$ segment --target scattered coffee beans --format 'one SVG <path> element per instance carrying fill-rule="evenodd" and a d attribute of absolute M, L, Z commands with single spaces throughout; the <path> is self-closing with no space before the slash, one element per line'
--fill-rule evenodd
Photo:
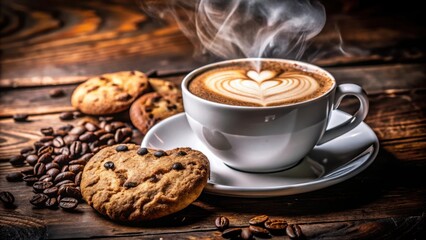
<path fill-rule="evenodd" d="M 7 174 L 6 179 L 9 181 L 25 181 L 27 185 L 31 186 L 36 193 L 30 201 L 30 203 L 40 208 L 48 207 L 53 208 L 59 206 L 64 209 L 69 210 L 74 209 L 82 198 L 79 187 L 81 180 L 82 172 L 86 164 L 94 154 L 108 145 L 112 145 L 129 142 L 132 136 L 132 129 L 123 122 L 116 121 L 111 117 L 100 117 L 98 120 L 84 119 L 75 127 L 71 124 L 67 124 L 56 129 L 48 127 L 39 130 L 44 136 L 34 143 L 34 147 L 27 147 L 21 150 L 20 155 L 15 156 L 10 159 L 10 163 L 15 167 L 19 167 L 28 163 L 30 166 L 20 172 Z M 65 112 L 60 115 L 61 119 L 68 120 L 82 116 L 81 112 L 75 111 L 73 112 Z M 105 167 L 109 169 L 115 168 L 113 162 L 106 162 Z M 118 145 L 118 151 L 127 149 L 127 145 Z M 131 182 L 126 184 L 127 187 L 135 187 L 136 183 Z M 3 193 L 3 198 L 8 199 L 9 193 Z"/>
<path fill-rule="evenodd" d="M 300 226 L 296 224 L 292 224 L 288 225 L 284 219 L 269 219 L 269 216 L 265 215 L 261 215 L 253 217 L 249 221 L 249 226 L 245 228 L 233 228 L 227 229 L 229 225 L 229 221 L 225 216 L 220 216 L 215 219 L 215 225 L 218 230 L 222 231 L 222 238 L 230 238 L 253 239 L 255 236 L 261 238 L 271 238 L 271 235 L 278 236 L 287 234 L 291 239 L 299 239 L 303 238 L 303 234 Z"/>
<path fill-rule="evenodd" d="M 1 192 L 0 193 L 0 201 L 2 201 L 5 206 L 8 207 L 12 206 L 15 200 L 15 199 L 12 193 L 5 191 Z"/>
<path fill-rule="evenodd" d="M 14 173 L 10 173 L 6 175 L 6 180 L 10 182 L 15 182 L 22 181 L 23 177 L 23 174 L 20 172 L 12 172 Z"/>
<path fill-rule="evenodd" d="M 222 231 L 228 228 L 229 226 L 229 220 L 228 218 L 223 216 L 218 216 L 220 217 L 217 217 L 215 221 L 215 225 L 218 229 Z"/>
<path fill-rule="evenodd" d="M 49 92 L 49 96 L 52 98 L 57 98 L 65 96 L 65 93 L 63 89 L 54 89 L 50 91 Z"/>
<path fill-rule="evenodd" d="M 27 114 L 14 114 L 13 117 L 14 121 L 17 122 L 23 122 L 27 121 L 29 115 Z"/>

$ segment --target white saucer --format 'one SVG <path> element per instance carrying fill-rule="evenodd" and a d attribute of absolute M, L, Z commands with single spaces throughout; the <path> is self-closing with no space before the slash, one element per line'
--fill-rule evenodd
<path fill-rule="evenodd" d="M 298 165 L 288 170 L 275 173 L 249 173 L 237 171 L 226 166 L 201 143 L 192 132 L 187 122 L 185 112 L 162 121 L 152 128 L 145 136 L 141 145 L 147 147 L 166 150 L 178 147 L 189 147 L 203 152 L 209 158 L 211 170 L 209 182 L 204 191 L 212 194 L 239 197 L 270 197 L 288 195 L 307 192 L 327 187 L 351 178 L 365 169 L 373 162 L 378 152 L 379 146 L 377 136 L 367 124 L 362 123 L 351 131 L 320 146 L 316 146 Z M 349 115 L 336 109 L 332 114 L 329 127 L 349 119 Z"/>

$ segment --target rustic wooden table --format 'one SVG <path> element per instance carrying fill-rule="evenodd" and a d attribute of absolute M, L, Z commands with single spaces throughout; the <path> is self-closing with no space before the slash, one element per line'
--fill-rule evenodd
<path fill-rule="evenodd" d="M 130 239 L 153 238 L 222 238 L 214 226 L 214 219 L 220 215 L 228 216 L 233 226 L 245 226 L 252 216 L 262 214 L 286 218 L 290 223 L 299 223 L 307 238 L 344 239 L 420 239 L 426 237 L 425 220 L 426 186 L 425 182 L 426 162 L 426 45 L 426 28 L 421 23 L 420 11 L 408 11 L 410 7 L 392 5 L 377 1 L 349 1 L 344 6 L 338 1 L 326 1 L 328 18 L 325 28 L 310 46 L 309 61 L 324 67 L 334 75 L 339 83 L 350 82 L 362 85 L 369 95 L 371 107 L 366 122 L 378 136 L 381 146 L 377 158 L 367 170 L 346 181 L 325 189 L 303 194 L 265 199 L 248 199 L 221 197 L 203 193 L 200 198 L 187 208 L 163 221 L 136 226 L 118 224 L 101 217 L 85 204 L 81 204 L 76 212 L 65 212 L 61 210 L 35 209 L 29 203 L 31 188 L 22 183 L 10 183 L 5 180 L 5 174 L 19 170 L 9 165 L 9 158 L 19 153 L 20 148 L 29 146 L 41 136 L 40 128 L 65 124 L 58 117 L 60 112 L 71 110 L 70 97 L 72 90 L 89 76 L 121 70 L 157 70 L 157 76 L 179 83 L 187 71 L 203 64 L 192 59 L 192 47 L 174 24 L 161 23 L 144 15 L 133 1 L 58 1 L 44 0 L 40 1 L 19 0 L 1 2 L 0 29 L 1 44 L 0 61 L 0 191 L 11 191 L 16 199 L 17 209 L 0 208 L 0 234 L 15 234 L 21 239 L 30 238 L 111 238 Z M 29 122 L 15 123 L 11 116 L 17 113 L 30 114 Z M 53 89 L 64 89 L 66 96 L 52 100 L 47 93 Z M 341 107 L 349 112 L 356 108 L 356 102 L 350 99 Z M 142 138 L 137 133 L 133 141 L 140 142 Z M 3 235 L 0 239 L 8 239 Z"/>

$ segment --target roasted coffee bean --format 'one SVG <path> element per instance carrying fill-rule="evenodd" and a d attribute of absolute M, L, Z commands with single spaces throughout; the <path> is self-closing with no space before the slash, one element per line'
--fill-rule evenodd
<path fill-rule="evenodd" d="M 14 173 L 10 173 L 6 175 L 6 180 L 10 182 L 15 182 L 22 181 L 23 179 L 23 174 L 20 172 L 12 172 Z"/>
<path fill-rule="evenodd" d="M 99 121 L 103 121 L 108 122 L 108 123 L 113 121 L 114 119 L 114 117 L 110 116 L 101 116 L 97 119 L 99 119 Z"/>
<path fill-rule="evenodd" d="M 46 164 L 46 169 L 47 171 L 53 168 L 57 168 L 58 169 L 60 168 L 59 164 L 55 162 L 51 162 L 51 163 Z"/>
<path fill-rule="evenodd" d="M 5 206 L 12 206 L 15 200 L 14 195 L 11 193 L 6 191 L 2 191 L 1 193 L 0 191 L 0 201 L 2 201 Z"/>
<path fill-rule="evenodd" d="M 292 239 L 299 239 L 303 237 L 303 233 L 299 225 L 295 224 L 289 224 L 286 229 L 286 234 Z"/>
<path fill-rule="evenodd" d="M 253 239 L 253 235 L 249 228 L 243 228 L 241 232 L 240 237 L 245 240 L 249 240 Z"/>
<path fill-rule="evenodd" d="M 230 239 L 231 238 L 235 238 L 239 237 L 242 231 L 242 229 L 240 228 L 229 228 L 231 229 L 227 229 L 223 231 L 222 236 L 224 238 Z"/>
<path fill-rule="evenodd" d="M 40 193 L 44 191 L 44 190 L 49 188 L 53 186 L 53 183 L 52 182 L 38 181 L 34 183 L 33 186 L 34 191 Z"/>
<path fill-rule="evenodd" d="M 65 165 L 61 168 L 61 172 L 67 172 L 69 169 L 69 165 Z"/>
<path fill-rule="evenodd" d="M 16 155 L 16 156 L 11 157 L 9 161 L 12 166 L 17 167 L 25 165 L 25 157 L 24 157 L 21 155 Z"/>
<path fill-rule="evenodd" d="M 45 206 L 45 202 L 50 198 L 46 195 L 41 193 L 38 193 L 34 195 L 30 201 L 30 203 L 37 207 L 43 207 Z"/>
<path fill-rule="evenodd" d="M 82 196 L 80 190 L 73 186 L 72 186 L 65 184 L 61 186 L 60 186 L 58 190 L 58 194 L 62 196 L 63 197 L 72 197 L 78 199 L 78 200 L 82 198 Z"/>
<path fill-rule="evenodd" d="M 215 225 L 219 230 L 223 231 L 223 230 L 228 228 L 229 226 L 229 220 L 228 218 L 223 216 L 220 216 L 215 219 Z"/>
<path fill-rule="evenodd" d="M 73 183 L 74 177 L 75 179 L 75 174 L 71 172 L 67 171 L 68 172 L 62 172 L 57 175 L 54 179 L 54 183 L 58 183 L 65 180 L 71 180 Z"/>
<path fill-rule="evenodd" d="M 84 165 L 76 164 L 72 164 L 74 165 L 69 165 L 69 171 L 70 171 L 76 174 L 79 172 L 83 171 L 84 167 Z"/>
<path fill-rule="evenodd" d="M 95 136 L 93 132 L 85 132 L 84 134 L 80 135 L 79 140 L 83 142 L 91 142 L 97 139 L 96 134 Z"/>
<path fill-rule="evenodd" d="M 70 151 L 68 147 L 62 147 L 60 152 L 61 152 L 62 155 L 69 155 L 70 153 Z"/>
<path fill-rule="evenodd" d="M 137 152 L 138 155 L 142 156 L 147 154 L 148 153 L 148 149 L 144 147 L 140 148 L 139 148 Z"/>
<path fill-rule="evenodd" d="M 107 141 L 114 138 L 114 135 L 110 133 L 109 133 L 102 135 L 99 139 L 100 141 L 104 143 L 109 142 Z"/>
<path fill-rule="evenodd" d="M 58 155 L 62 154 L 62 148 L 60 148 L 54 147 L 54 149 L 52 155 Z"/>
<path fill-rule="evenodd" d="M 52 177 L 50 175 L 46 174 L 44 175 L 40 177 L 39 176 L 39 181 L 46 181 L 44 182 L 48 181 L 46 182 L 52 181 Z"/>
<path fill-rule="evenodd" d="M 65 145 L 65 141 L 64 140 L 61 136 L 58 136 L 54 138 L 53 141 L 53 146 L 57 148 L 60 148 L 64 146 Z"/>
<path fill-rule="evenodd" d="M 132 139 L 131 137 L 126 137 L 125 139 L 120 142 L 124 144 L 125 143 L 130 143 Z"/>
<path fill-rule="evenodd" d="M 132 130 L 129 128 L 120 128 L 122 129 L 118 129 L 115 134 L 114 139 L 117 143 L 119 143 L 123 141 L 123 140 L 132 135 Z"/>
<path fill-rule="evenodd" d="M 84 142 L 83 141 L 81 148 L 80 156 L 84 155 L 85 154 L 90 152 L 90 149 L 88 143 Z"/>
<path fill-rule="evenodd" d="M 26 158 L 26 161 L 29 165 L 34 166 L 38 161 L 38 156 L 33 154 L 31 154 L 32 155 L 28 155 Z"/>
<path fill-rule="evenodd" d="M 87 153 L 85 154 L 78 159 L 78 160 L 82 160 L 86 162 L 82 165 L 85 165 L 85 163 L 87 163 L 94 154 L 92 153 Z M 74 163 L 70 162 L 69 164 L 82 164 L 80 163 Z"/>
<path fill-rule="evenodd" d="M 116 129 L 110 124 L 106 124 L 104 127 L 104 129 L 106 132 L 111 133 L 115 132 Z"/>
<path fill-rule="evenodd" d="M 281 234 L 285 233 L 286 228 L 288 224 L 287 223 L 284 219 L 268 219 L 264 224 L 267 230 L 268 230 L 272 233 L 274 233 L 274 235 Z"/>
<path fill-rule="evenodd" d="M 59 116 L 60 120 L 72 120 L 74 117 L 73 112 L 62 112 Z"/>
<path fill-rule="evenodd" d="M 83 126 L 85 127 L 87 131 L 94 132 L 98 130 L 100 128 L 94 124 L 90 122 L 88 122 Z"/>
<path fill-rule="evenodd" d="M 49 208 L 57 208 L 58 206 L 58 202 L 56 197 L 52 197 L 48 199 L 47 199 L 45 203 L 45 206 Z"/>
<path fill-rule="evenodd" d="M 128 151 L 128 147 L 125 145 L 118 145 L 115 149 L 117 152 Z"/>
<path fill-rule="evenodd" d="M 98 147 L 97 147 L 93 149 L 93 153 L 97 153 L 98 152 L 102 149 L 106 147 L 107 146 L 103 145 Z"/>
<path fill-rule="evenodd" d="M 155 157 L 159 158 L 163 156 L 166 156 L 166 153 L 164 151 L 160 150 L 159 150 L 155 152 L 154 155 Z"/>
<path fill-rule="evenodd" d="M 64 180 L 55 184 L 56 187 L 59 187 L 66 184 L 73 184 L 75 183 L 71 180 Z"/>
<path fill-rule="evenodd" d="M 35 153 L 34 148 L 30 146 L 26 147 L 25 147 L 20 150 L 20 154 L 25 157 L 26 157 L 31 154 Z"/>
<path fill-rule="evenodd" d="M 53 141 L 50 141 L 42 143 L 45 145 L 43 146 L 53 146 Z M 52 152 L 53 154 L 53 149 Z"/>
<path fill-rule="evenodd" d="M 61 155 L 56 156 L 53 161 L 53 163 L 57 163 L 59 166 L 63 166 L 69 163 L 70 161 L 70 159 L 68 155 L 61 154 Z"/>
<path fill-rule="evenodd" d="M 173 164 L 172 167 L 173 170 L 181 170 L 185 169 L 184 166 L 179 162 L 177 162 Z"/>
<path fill-rule="evenodd" d="M 73 142 L 70 146 L 70 156 L 71 158 L 75 158 L 80 156 L 82 151 L 82 143 L 80 141 L 77 141 Z"/>
<path fill-rule="evenodd" d="M 259 237 L 268 237 L 270 235 L 268 230 L 259 226 L 255 225 L 250 225 L 249 228 L 253 235 Z"/>
<path fill-rule="evenodd" d="M 78 140 L 79 136 L 80 135 L 73 134 L 69 134 L 71 135 L 67 135 L 63 137 L 64 142 L 66 145 L 70 145 L 74 142 Z"/>
<path fill-rule="evenodd" d="M 36 153 L 40 148 L 44 147 L 44 143 L 40 142 L 41 141 L 37 141 L 33 143 L 33 145 L 35 149 Z"/>
<path fill-rule="evenodd" d="M 36 176 L 32 175 L 27 175 L 29 176 L 24 176 L 23 179 L 27 184 L 27 185 L 31 185 L 39 180 L 38 179 Z"/>
<path fill-rule="evenodd" d="M 13 117 L 14 121 L 17 122 L 23 122 L 27 121 L 27 120 L 29 116 L 28 114 L 14 114 Z"/>
<path fill-rule="evenodd" d="M 110 139 L 107 141 L 107 145 L 110 146 L 117 144 L 116 143 L 114 139 Z"/>
<path fill-rule="evenodd" d="M 117 121 L 113 121 L 115 122 L 111 122 L 111 124 L 116 130 L 122 128 L 126 127 L 126 124 L 123 122 Z"/>
<path fill-rule="evenodd" d="M 68 133 L 67 131 L 61 130 L 59 130 L 59 129 L 55 131 L 53 135 L 54 136 L 56 137 L 57 136 L 65 137 Z"/>
<path fill-rule="evenodd" d="M 48 142 L 53 141 L 54 137 L 55 136 L 45 136 L 41 138 L 40 137 L 39 141 L 44 143 Z"/>
<path fill-rule="evenodd" d="M 75 209 L 78 205 L 78 200 L 74 198 L 70 197 L 63 197 L 65 198 L 61 198 L 59 205 L 62 209 L 66 210 L 70 210 Z"/>
<path fill-rule="evenodd" d="M 26 168 L 23 168 L 19 171 L 24 175 L 32 175 L 33 173 L 33 167 L 24 167 Z"/>
<path fill-rule="evenodd" d="M 69 164 L 72 165 L 76 164 L 80 165 L 84 165 L 88 162 L 87 161 L 81 158 L 78 158 L 80 159 L 70 161 Z"/>
<path fill-rule="evenodd" d="M 49 91 L 49 96 L 52 98 L 57 98 L 65 96 L 65 91 L 62 89 L 53 89 Z"/>
<path fill-rule="evenodd" d="M 52 136 L 54 133 L 54 131 L 52 127 L 48 127 L 44 128 L 41 128 L 40 131 L 44 136 Z"/>
<path fill-rule="evenodd" d="M 43 163 L 37 163 L 34 167 L 34 175 L 39 177 L 45 174 L 46 170 L 45 164 Z"/>
<path fill-rule="evenodd" d="M 69 135 L 76 135 L 80 136 L 81 135 L 87 131 L 85 127 L 83 126 L 78 126 L 74 127 L 71 131 L 70 129 Z"/>
<path fill-rule="evenodd" d="M 179 156 L 183 156 L 187 155 L 187 153 L 183 151 L 180 151 L 176 154 Z"/>
<path fill-rule="evenodd" d="M 51 162 L 52 160 L 51 153 L 45 153 L 41 155 L 38 159 L 38 163 L 44 163 L 46 164 Z"/>
<path fill-rule="evenodd" d="M 260 216 L 256 216 L 250 219 L 249 222 L 250 225 L 262 225 L 270 218 L 266 215 L 258 215 Z"/>
<path fill-rule="evenodd" d="M 75 119 L 83 117 L 84 115 L 82 112 L 78 111 L 73 111 L 72 114 L 73 114 L 73 118 Z"/>
<path fill-rule="evenodd" d="M 61 171 L 57 168 L 53 168 L 49 169 L 46 173 L 52 177 L 54 180 L 56 177 L 60 172 Z"/>
<path fill-rule="evenodd" d="M 57 130 L 59 130 L 63 131 L 68 132 L 72 129 L 74 128 L 74 126 L 70 124 L 65 124 L 67 125 L 64 125 L 58 128 Z"/>
<path fill-rule="evenodd" d="M 104 163 L 104 167 L 107 169 L 114 169 L 114 167 L 115 167 L 113 162 L 109 161 L 108 161 Z"/>
<path fill-rule="evenodd" d="M 53 152 L 53 147 L 49 146 L 43 146 L 37 151 L 37 155 L 40 156 L 46 153 L 48 153 L 52 154 Z"/>
<path fill-rule="evenodd" d="M 97 136 L 99 138 L 104 135 L 108 133 L 103 129 L 100 129 L 94 132 L 95 136 Z"/>
<path fill-rule="evenodd" d="M 56 197 L 58 194 L 58 187 L 54 186 L 49 188 L 48 188 L 43 191 L 43 193 L 50 197 Z"/>
<path fill-rule="evenodd" d="M 82 175 L 83 172 L 80 172 L 76 174 L 74 182 L 77 186 L 80 186 Z"/>

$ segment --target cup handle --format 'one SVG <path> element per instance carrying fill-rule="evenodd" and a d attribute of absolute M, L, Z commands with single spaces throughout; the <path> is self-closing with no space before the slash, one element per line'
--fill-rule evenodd
<path fill-rule="evenodd" d="M 345 96 L 350 95 L 357 97 L 360 103 L 359 109 L 351 118 L 344 122 L 330 129 L 326 130 L 322 137 L 316 145 L 320 145 L 329 141 L 353 129 L 363 121 L 367 115 L 369 107 L 368 97 L 364 90 L 359 86 L 355 84 L 342 84 L 337 87 L 335 95 L 333 110 L 337 109 L 340 104 L 342 100 Z"/>

